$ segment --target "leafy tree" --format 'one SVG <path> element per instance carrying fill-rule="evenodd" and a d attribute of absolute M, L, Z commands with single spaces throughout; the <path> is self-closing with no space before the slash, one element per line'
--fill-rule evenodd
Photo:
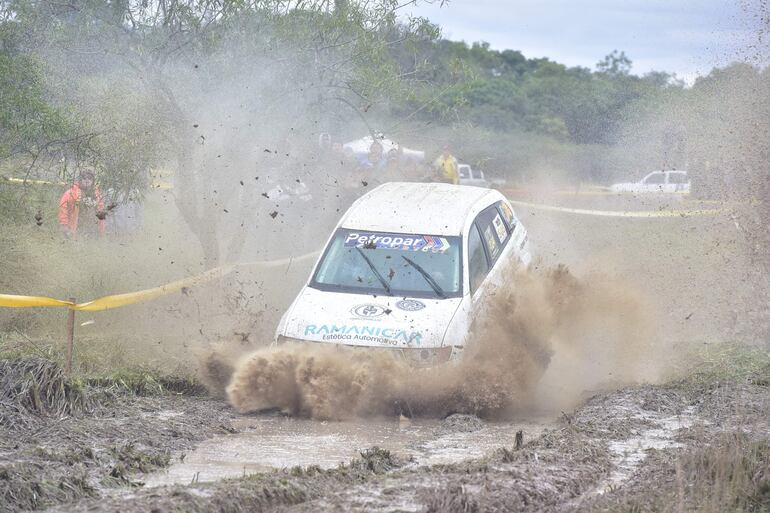
<path fill-rule="evenodd" d="M 57 142 L 61 143 L 66 136 L 68 129 L 65 117 L 62 112 L 48 104 L 43 83 L 44 67 L 39 60 L 19 50 L 21 31 L 17 23 L 5 22 L 0 25 L 0 158 L 7 158 L 15 155 L 24 154 L 36 161 L 46 149 L 50 149 Z"/>
<path fill-rule="evenodd" d="M 255 157 L 250 164 L 216 159 L 234 146 L 269 132 L 275 146 L 289 144 L 290 139 L 312 139 L 306 132 L 296 138 L 291 134 L 354 117 L 366 119 L 365 113 L 393 98 L 404 96 L 410 81 L 390 54 L 390 46 L 435 38 L 437 30 L 421 18 L 398 24 L 395 13 L 402 5 L 392 0 L 361 2 L 315 0 L 302 2 L 275 0 L 194 0 L 105 2 L 101 0 L 82 0 L 65 5 L 46 0 L 14 3 L 17 18 L 31 28 L 49 60 L 60 65 L 60 82 L 75 90 L 82 77 L 97 77 L 106 84 L 127 83 L 136 85 L 135 95 L 151 114 L 147 124 L 163 131 L 154 138 L 166 140 L 165 145 L 134 144 L 138 161 L 169 160 L 175 167 L 175 200 L 188 225 L 201 244 L 208 265 L 237 258 L 244 237 L 236 234 L 223 241 L 224 223 L 231 226 L 234 212 L 241 226 L 254 211 L 257 193 L 243 190 L 230 169 L 269 165 Z M 243 119 L 238 136 L 226 138 L 214 131 L 227 115 L 263 120 L 308 120 L 303 126 L 254 127 Z M 110 175 L 130 178 L 140 171 L 125 155 L 100 160 Z M 125 142 L 143 131 L 136 125 L 128 131 L 112 126 L 111 132 L 120 131 Z M 81 107 L 93 113 L 97 108 L 94 100 L 81 96 Z M 235 203 L 224 208 L 222 198 L 229 198 Z M 232 98 L 246 99 L 242 105 L 233 104 Z M 293 151 L 286 151 L 287 160 L 295 158 Z M 211 122 L 204 127 L 201 117 Z"/>
<path fill-rule="evenodd" d="M 600 73 L 612 76 L 625 76 L 629 75 L 632 67 L 632 62 L 623 51 L 614 50 L 613 52 L 609 54 L 601 61 L 597 63 L 596 67 L 599 73 Z"/>

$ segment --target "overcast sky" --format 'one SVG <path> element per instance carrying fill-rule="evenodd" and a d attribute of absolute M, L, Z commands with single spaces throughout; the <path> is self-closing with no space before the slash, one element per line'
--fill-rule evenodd
<path fill-rule="evenodd" d="M 614 49 L 623 50 L 633 61 L 633 73 L 640 74 L 653 70 L 673 72 L 690 83 L 697 75 L 707 74 L 714 66 L 723 65 L 735 60 L 747 60 L 752 53 L 746 49 L 758 40 L 759 8 L 755 6 L 762 0 L 451 0 L 446 6 L 422 4 L 406 9 L 415 15 L 425 16 L 442 27 L 444 38 L 469 42 L 486 41 L 495 49 L 513 49 L 521 51 L 526 57 L 545 57 L 567 65 L 594 68 L 595 64 Z"/>

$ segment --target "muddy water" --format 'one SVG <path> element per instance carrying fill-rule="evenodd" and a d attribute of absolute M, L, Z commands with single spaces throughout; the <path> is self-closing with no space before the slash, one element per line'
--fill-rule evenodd
<path fill-rule="evenodd" d="M 148 487 L 172 484 L 211 481 L 294 466 L 318 465 L 323 468 L 330 468 L 349 461 L 358 455 L 359 451 L 375 446 L 387 449 L 398 455 L 413 459 L 413 464 L 426 465 L 456 462 L 479 457 L 499 447 L 514 445 L 516 432 L 522 429 L 525 442 L 538 436 L 552 422 L 547 419 L 536 419 L 511 423 L 483 422 L 475 426 L 450 426 L 439 420 L 424 419 L 411 421 L 404 419 L 357 420 L 340 422 L 326 422 L 278 416 L 248 416 L 236 423 L 239 433 L 212 438 L 202 443 L 193 451 L 181 457 L 165 471 L 147 475 L 142 479 Z"/>

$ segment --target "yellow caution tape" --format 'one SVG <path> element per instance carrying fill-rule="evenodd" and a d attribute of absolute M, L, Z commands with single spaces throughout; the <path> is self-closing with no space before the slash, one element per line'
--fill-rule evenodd
<path fill-rule="evenodd" d="M 199 275 L 179 280 L 153 288 L 134 292 L 106 296 L 84 303 L 74 303 L 41 296 L 27 296 L 0 294 L 0 307 L 18 308 L 39 307 L 65 307 L 78 311 L 100 311 L 117 308 L 137 303 L 149 301 L 211 280 L 225 276 L 239 266 L 270 268 L 281 267 L 306 260 L 317 256 L 320 252 L 316 251 L 301 256 L 269 261 L 260 261 L 216 267 Z"/>
<path fill-rule="evenodd" d="M 524 202 L 516 200 L 509 200 L 512 204 L 528 208 L 585 215 L 612 217 L 647 218 L 681 217 L 710 216 L 719 215 L 728 212 L 728 209 L 675 210 L 637 211 L 608 211 L 581 209 L 570 208 L 547 205 Z"/>
<path fill-rule="evenodd" d="M 68 307 L 74 304 L 67 301 L 63 301 L 51 298 L 38 296 L 26 296 L 14 295 L 0 294 L 0 307 L 7 307 L 18 308 L 44 306 Z"/>
<path fill-rule="evenodd" d="M 57 182 L 42 180 L 24 179 L 12 177 L 0 177 L 1 179 L 10 183 L 19 184 L 44 185 L 53 185 L 64 186 L 68 184 L 61 182 Z"/>
<path fill-rule="evenodd" d="M 212 269 L 200 275 L 175 281 L 158 287 L 129 293 L 106 296 L 91 301 L 70 306 L 71 309 L 79 311 L 99 311 L 117 308 L 128 305 L 147 301 L 200 284 L 207 281 L 227 275 L 232 271 L 233 266 L 225 266 Z"/>

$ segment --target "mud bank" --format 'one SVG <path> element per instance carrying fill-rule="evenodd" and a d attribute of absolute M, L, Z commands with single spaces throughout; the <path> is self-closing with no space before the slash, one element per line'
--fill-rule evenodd
<path fill-rule="evenodd" d="M 709 504 L 713 511 L 766 511 L 770 503 L 770 424 L 770 379 L 765 375 L 739 382 L 677 383 L 667 385 L 631 387 L 592 397 L 572 413 L 564 413 L 555 426 L 534 437 L 525 436 L 519 449 L 515 439 L 500 439 L 500 447 L 481 457 L 456 463 L 427 466 L 408 461 L 408 456 L 379 449 L 369 449 L 346 465 L 326 470 L 314 465 L 259 473 L 246 477 L 215 482 L 141 489 L 98 499 L 87 499 L 55 509 L 67 511 L 351 511 L 414 511 L 437 512 L 517 511 L 661 511 L 681 503 L 683 510 L 702 510 Z"/>
<path fill-rule="evenodd" d="M 0 361 L 0 384 L 2 388 L 0 399 L 0 512 L 52 509 L 86 498 L 98 499 L 107 495 L 143 486 L 138 475 L 168 466 L 172 457 L 179 457 L 200 441 L 222 433 L 233 432 L 232 422 L 234 415 L 225 404 L 195 394 L 195 388 L 174 392 L 173 383 L 147 382 L 129 384 L 112 380 L 74 381 L 65 378 L 60 367 L 49 361 L 37 358 Z"/>

